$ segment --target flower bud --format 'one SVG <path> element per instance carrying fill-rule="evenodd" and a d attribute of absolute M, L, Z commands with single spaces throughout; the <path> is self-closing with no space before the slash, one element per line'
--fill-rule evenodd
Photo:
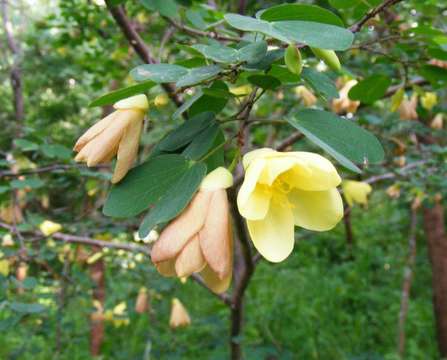
<path fill-rule="evenodd" d="M 135 311 L 138 313 L 144 313 L 148 311 L 149 307 L 149 301 L 148 292 L 146 288 L 142 287 L 139 291 L 136 301 L 135 307 Z"/>
<path fill-rule="evenodd" d="M 367 183 L 359 181 L 348 180 L 344 180 L 342 183 L 343 194 L 346 201 L 351 207 L 356 203 L 362 205 L 367 205 L 368 201 L 368 196 L 372 191 L 372 187 Z"/>
<path fill-rule="evenodd" d="M 187 311 L 179 299 L 175 298 L 172 301 L 171 312 L 169 324 L 172 329 L 174 329 L 180 327 L 185 327 L 191 324 L 191 320 L 189 315 Z"/>
<path fill-rule="evenodd" d="M 46 236 L 49 236 L 53 234 L 54 233 L 59 232 L 62 228 L 62 226 L 58 223 L 53 222 L 49 220 L 44 220 L 39 226 L 40 231 Z"/>
<path fill-rule="evenodd" d="M 317 100 L 317 99 L 313 93 L 304 86 L 300 85 L 295 88 L 295 93 L 302 98 L 303 102 L 306 107 L 310 107 L 316 104 Z"/>
<path fill-rule="evenodd" d="M 289 71 L 297 75 L 300 75 L 302 71 L 302 58 L 299 50 L 296 46 L 296 45 L 292 43 L 287 48 L 284 54 L 284 60 L 287 67 Z"/>
<path fill-rule="evenodd" d="M 339 60 L 335 52 L 336 51 L 316 48 L 311 48 L 312 52 L 314 53 L 316 57 L 324 61 L 328 67 L 337 72 L 341 70 L 341 65 Z"/>
<path fill-rule="evenodd" d="M 418 99 L 416 94 L 413 94 L 410 100 L 409 101 L 407 96 L 405 96 L 400 105 L 398 111 L 399 111 L 399 115 L 401 120 L 416 120 L 418 119 L 418 115 L 416 111 Z"/>
<path fill-rule="evenodd" d="M 443 119 L 443 115 L 442 113 L 438 113 L 433 119 L 430 124 L 430 127 L 433 129 L 439 130 L 443 129 L 444 122 Z"/>

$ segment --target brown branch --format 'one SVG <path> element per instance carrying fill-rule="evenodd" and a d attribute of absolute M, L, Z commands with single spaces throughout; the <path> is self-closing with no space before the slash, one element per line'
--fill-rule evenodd
<path fill-rule="evenodd" d="M 152 63 L 156 63 L 156 61 L 152 56 L 149 49 L 146 45 L 144 41 L 137 32 L 132 26 L 124 11 L 124 9 L 121 5 L 117 6 L 113 5 L 111 0 L 106 0 L 106 4 L 109 11 L 118 25 L 131 46 L 141 59 L 143 62 L 151 64 Z M 182 101 L 174 86 L 170 83 L 160 84 L 172 100 L 178 107 L 182 105 Z"/>
<path fill-rule="evenodd" d="M 402 358 L 403 357 L 405 348 L 405 326 L 408 313 L 409 299 L 413 276 L 416 253 L 416 244 L 417 222 L 417 208 L 411 208 L 411 215 L 408 245 L 408 255 L 406 263 L 402 287 L 401 300 L 398 325 L 398 352 Z"/>
<path fill-rule="evenodd" d="M 385 1 L 376 7 L 367 12 L 359 21 L 352 25 L 349 29 L 351 32 L 355 33 L 361 30 L 361 29 L 369 20 L 373 18 L 380 13 L 386 10 L 387 8 L 392 6 L 402 1 L 403 0 L 385 0 Z"/>
<path fill-rule="evenodd" d="M 78 170 L 89 169 L 85 166 L 80 164 L 54 164 L 39 168 L 26 170 L 20 172 L 16 172 L 11 170 L 0 171 L 0 177 L 19 177 L 23 175 L 28 175 L 44 173 L 49 172 L 55 172 L 63 170 L 80 169 Z M 99 164 L 94 168 L 110 168 L 110 165 Z"/>

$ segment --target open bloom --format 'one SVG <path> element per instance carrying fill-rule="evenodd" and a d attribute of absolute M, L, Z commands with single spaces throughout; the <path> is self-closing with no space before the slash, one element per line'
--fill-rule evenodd
<path fill-rule="evenodd" d="M 117 156 L 117 161 L 114 173 L 112 179 L 112 183 L 117 183 L 125 176 L 134 162 L 137 156 L 140 135 L 142 130 L 144 116 L 148 108 L 148 102 L 145 95 L 140 94 L 120 101 L 114 104 L 115 111 L 97 123 L 84 133 L 75 144 L 74 149 L 78 153 L 74 160 L 86 162 L 89 167 L 108 162 Z"/>
<path fill-rule="evenodd" d="M 231 173 L 224 168 L 219 167 L 207 175 L 200 186 L 199 190 L 185 210 L 162 231 L 159 238 L 155 243 L 151 251 L 151 258 L 157 269 L 162 275 L 167 276 L 187 277 L 194 273 L 200 273 L 207 286 L 216 293 L 220 293 L 226 290 L 230 284 L 232 273 L 232 236 L 230 223 L 228 199 L 225 189 L 232 186 L 233 181 Z"/>
<path fill-rule="evenodd" d="M 190 317 L 187 311 L 179 299 L 173 297 L 172 302 L 171 311 L 169 324 L 172 329 L 174 329 L 180 327 L 185 327 L 189 325 L 190 325 L 191 321 Z"/>
<path fill-rule="evenodd" d="M 339 222 L 343 215 L 343 205 L 341 197 L 336 188 L 340 183 L 341 179 L 332 163 L 318 154 L 307 152 L 278 152 L 267 148 L 263 148 L 247 153 L 242 160 L 246 172 L 244 181 L 239 191 L 237 201 L 239 212 L 247 221 L 248 229 L 253 242 L 258 251 L 268 260 L 274 262 L 279 262 L 285 259 L 291 252 L 294 246 L 294 225 L 299 226 L 309 230 L 324 231 L 331 229 Z"/>
<path fill-rule="evenodd" d="M 363 205 L 367 205 L 368 200 L 367 197 L 372 191 L 372 187 L 367 183 L 359 181 L 349 180 L 344 180 L 342 183 L 343 194 L 349 206 L 353 206 L 354 202 Z"/>

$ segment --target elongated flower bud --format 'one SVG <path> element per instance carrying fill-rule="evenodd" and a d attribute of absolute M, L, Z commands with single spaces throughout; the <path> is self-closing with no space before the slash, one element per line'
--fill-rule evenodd
<path fill-rule="evenodd" d="M 290 44 L 287 48 L 284 54 L 284 60 L 287 67 L 289 71 L 297 75 L 300 75 L 302 71 L 302 58 L 299 50 L 296 46 L 295 44 Z"/>
<path fill-rule="evenodd" d="M 324 61 L 328 67 L 335 71 L 340 71 L 341 69 L 341 65 L 339 60 L 335 52 L 336 51 L 316 48 L 311 48 L 312 52 L 314 53 L 316 57 Z"/>
<path fill-rule="evenodd" d="M 172 301 L 171 312 L 169 324 L 172 329 L 174 329 L 180 327 L 185 327 L 191 324 L 191 320 L 189 315 L 187 311 L 179 299 L 175 298 Z"/>

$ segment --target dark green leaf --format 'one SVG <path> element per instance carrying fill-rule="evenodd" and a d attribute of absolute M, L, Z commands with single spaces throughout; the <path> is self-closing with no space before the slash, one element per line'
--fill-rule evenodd
<path fill-rule="evenodd" d="M 439 87 L 447 85 L 447 69 L 445 69 L 432 65 L 425 65 L 420 68 L 419 73 L 433 85 L 437 87 L 439 86 Z"/>
<path fill-rule="evenodd" d="M 360 127 L 351 121 L 339 117 L 331 113 L 324 111 L 311 109 L 307 109 L 299 112 L 287 119 L 289 123 L 300 131 L 311 141 L 326 151 L 336 159 L 344 166 L 352 171 L 360 173 L 362 171 L 354 164 L 373 163 L 377 163 L 383 160 L 384 152 L 380 143 L 374 135 Z"/>
<path fill-rule="evenodd" d="M 140 0 L 143 6 L 144 6 L 148 9 L 154 11 L 158 11 L 162 16 L 171 17 L 177 17 L 178 15 L 178 11 L 176 2 L 173 0 Z"/>
<path fill-rule="evenodd" d="M 247 78 L 248 81 L 254 85 L 266 90 L 272 90 L 280 86 L 281 82 L 276 78 L 272 76 L 268 75 L 252 75 Z"/>
<path fill-rule="evenodd" d="M 210 79 L 219 74 L 222 69 L 219 65 L 212 65 L 196 68 L 190 69 L 186 74 L 179 78 L 176 84 L 177 87 L 185 87 L 195 85 L 199 83 Z"/>
<path fill-rule="evenodd" d="M 223 110 L 232 94 L 229 92 L 228 87 L 223 81 L 215 81 L 210 87 L 201 89 L 203 94 L 192 103 L 188 111 L 189 116 L 193 116 L 198 115 L 205 112 L 211 112 L 217 115 L 219 113 Z"/>
<path fill-rule="evenodd" d="M 158 202 L 187 171 L 190 167 L 190 161 L 181 155 L 173 154 L 167 154 L 154 157 L 140 165 L 130 170 L 124 179 L 117 184 L 113 186 L 103 208 L 103 212 L 106 216 L 110 216 L 123 218 L 135 216 Z"/>
<path fill-rule="evenodd" d="M 202 163 L 197 163 L 189 168 L 182 176 L 178 178 L 176 183 L 171 186 L 169 190 L 165 194 L 146 215 L 139 229 L 139 234 L 141 238 L 146 237 L 152 228 L 161 223 L 168 222 L 177 216 L 188 205 L 206 173 L 206 165 Z"/>
<path fill-rule="evenodd" d="M 150 80 L 156 83 L 164 83 L 175 82 L 188 73 L 188 69 L 182 66 L 170 64 L 145 64 L 137 67 L 131 70 L 130 75 L 137 81 L 146 81 Z"/>
<path fill-rule="evenodd" d="M 243 69 L 252 70 L 267 70 L 272 64 L 278 60 L 283 58 L 284 53 L 284 49 L 277 49 L 269 51 L 268 51 L 264 57 L 259 61 L 254 63 L 249 63 L 243 67 L 245 68 Z"/>
<path fill-rule="evenodd" d="M 72 156 L 72 150 L 62 145 L 58 144 L 51 145 L 47 144 L 45 144 L 40 146 L 40 149 L 44 155 L 50 158 L 56 158 L 66 160 L 71 158 Z"/>
<path fill-rule="evenodd" d="M 238 50 L 222 45 L 209 45 L 197 44 L 192 46 L 193 48 L 197 50 L 201 53 L 206 57 L 216 62 L 223 63 L 235 63 L 239 61 L 238 56 Z"/>
<path fill-rule="evenodd" d="M 20 180 L 13 180 L 10 182 L 10 186 L 15 189 L 21 189 L 30 188 L 35 189 L 44 186 L 45 182 L 40 179 L 36 178 L 26 178 L 28 179 Z"/>
<path fill-rule="evenodd" d="M 25 139 L 15 139 L 14 142 L 15 146 L 23 151 L 33 151 L 38 149 L 39 147 L 39 145 L 35 143 Z"/>
<path fill-rule="evenodd" d="M 371 104 L 383 97 L 391 83 L 391 80 L 387 76 L 381 75 L 373 75 L 356 84 L 349 92 L 349 97 L 353 100 L 359 100 L 364 103 Z"/>
<path fill-rule="evenodd" d="M 304 80 L 315 92 L 318 95 L 324 99 L 337 98 L 338 96 L 338 92 L 332 80 L 327 76 L 323 73 L 317 71 L 311 68 L 305 67 L 302 72 L 301 76 Z"/>
<path fill-rule="evenodd" d="M 287 69 L 286 67 L 279 65 L 273 64 L 268 74 L 280 80 L 282 84 L 298 83 L 301 79 L 299 75 L 294 74 Z"/>
<path fill-rule="evenodd" d="M 238 55 L 239 61 L 243 62 L 254 63 L 260 61 L 266 55 L 267 51 L 267 43 L 264 41 L 257 41 L 259 42 L 252 43 L 248 45 L 243 47 L 238 51 Z"/>
<path fill-rule="evenodd" d="M 193 160 L 198 160 L 206 154 L 211 148 L 215 140 L 220 129 L 218 124 L 214 123 L 208 127 L 198 134 L 186 148 L 182 153 L 185 156 Z"/>
<path fill-rule="evenodd" d="M 12 310 L 19 313 L 29 313 L 27 314 L 35 313 L 39 313 L 45 310 L 45 306 L 41 304 L 37 303 L 27 303 L 13 302 L 9 304 L 11 309 Z"/>
<path fill-rule="evenodd" d="M 134 85 L 114 91 L 106 94 L 96 99 L 88 105 L 91 107 L 102 106 L 112 104 L 122 99 L 124 99 L 134 95 L 140 94 L 145 92 L 157 84 L 152 81 L 146 81 L 139 84 Z"/>

